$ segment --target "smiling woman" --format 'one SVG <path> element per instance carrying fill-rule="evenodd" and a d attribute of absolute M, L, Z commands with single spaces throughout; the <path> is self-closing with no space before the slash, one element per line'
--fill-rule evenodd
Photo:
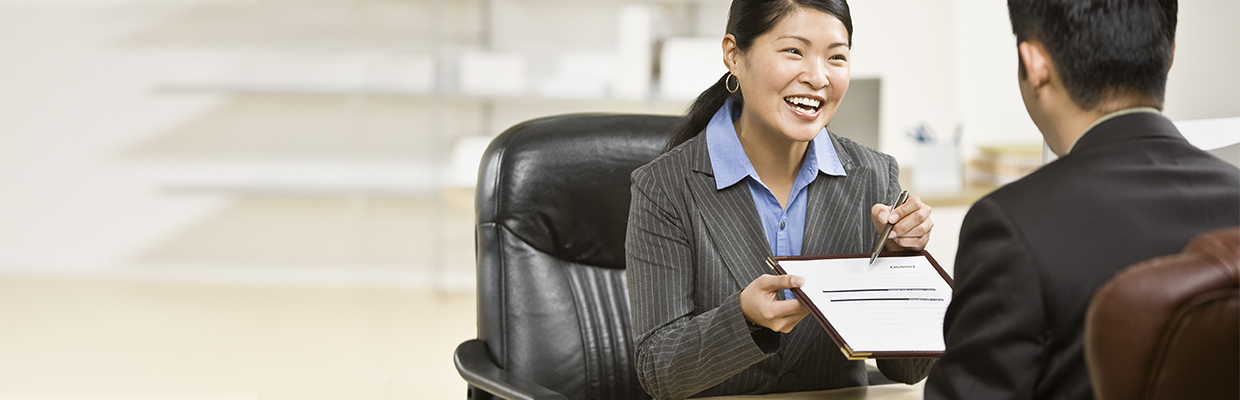
<path fill-rule="evenodd" d="M 723 41 L 724 62 L 748 99 L 734 125 L 738 137 L 758 175 L 782 205 L 786 207 L 793 181 L 809 143 L 815 138 L 835 113 L 848 88 L 850 77 L 848 61 L 849 31 L 838 18 L 825 12 L 804 8 L 791 12 L 769 31 L 758 38 L 750 50 L 742 52 L 732 34 L 726 35 Z"/>
<path fill-rule="evenodd" d="M 658 399 L 830 389 L 870 384 L 864 362 L 847 360 L 799 302 L 788 300 L 789 289 L 802 285 L 800 277 L 766 275 L 766 256 L 864 253 L 871 249 L 880 226 L 894 223 L 887 250 L 921 250 L 927 245 L 932 224 L 929 207 L 914 195 L 894 211 L 883 205 L 901 191 L 895 158 L 825 130 L 849 88 L 852 24 L 848 4 L 842 0 L 733 0 L 722 46 L 722 60 L 729 72 L 701 94 L 671 138 L 666 154 L 634 172 L 627 241 L 627 266 L 637 370 L 644 389 Z M 879 360 L 878 367 L 888 379 L 912 384 L 924 378 L 932 359 Z"/>
<path fill-rule="evenodd" d="M 812 9 L 798 9 L 784 18 L 770 31 L 758 38 L 749 50 L 744 52 L 737 46 L 734 34 L 726 35 L 723 41 L 724 62 L 748 99 L 736 124 L 743 143 L 763 138 L 790 141 L 804 144 L 813 139 L 832 117 L 848 89 L 850 74 L 848 62 L 849 48 L 848 31 L 841 21 L 830 14 Z"/>

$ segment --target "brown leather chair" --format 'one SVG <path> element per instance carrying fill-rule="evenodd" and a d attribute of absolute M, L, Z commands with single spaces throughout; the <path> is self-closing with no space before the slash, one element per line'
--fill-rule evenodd
<path fill-rule="evenodd" d="M 1182 253 L 1157 258 L 1131 266 L 1096 291 L 1086 316 L 1085 337 L 1085 355 L 1095 396 L 1101 400 L 1146 399 L 1240 399 L 1240 226 L 1203 233 L 1191 241 Z"/>

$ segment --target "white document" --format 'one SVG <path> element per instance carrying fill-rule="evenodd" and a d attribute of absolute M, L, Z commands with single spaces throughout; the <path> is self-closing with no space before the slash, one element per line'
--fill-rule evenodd
<path fill-rule="evenodd" d="M 926 255 L 880 257 L 871 266 L 867 257 L 799 260 L 779 259 L 778 264 L 787 274 L 805 277 L 805 285 L 800 289 L 847 346 L 844 352 L 863 353 L 857 358 L 863 358 L 870 353 L 942 352 L 945 348 L 942 332 L 943 317 L 953 294 L 950 285 Z"/>

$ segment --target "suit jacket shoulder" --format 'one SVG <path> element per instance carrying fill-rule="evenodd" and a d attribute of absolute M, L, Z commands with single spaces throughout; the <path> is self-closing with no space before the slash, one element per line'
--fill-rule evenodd
<path fill-rule="evenodd" d="M 1179 252 L 1193 236 L 1203 231 L 1240 224 L 1240 170 L 1190 145 L 1167 119 L 1154 113 L 1138 113 L 1110 119 L 1087 132 L 1067 155 L 983 198 L 970 209 L 962 227 L 955 268 L 956 290 L 943 325 L 948 351 L 936 366 L 927 387 L 927 398 L 1092 398 L 1082 351 L 1084 314 L 1094 290 L 1122 269 L 1153 257 Z M 1004 312 L 1004 323 L 990 323 L 996 310 Z"/>

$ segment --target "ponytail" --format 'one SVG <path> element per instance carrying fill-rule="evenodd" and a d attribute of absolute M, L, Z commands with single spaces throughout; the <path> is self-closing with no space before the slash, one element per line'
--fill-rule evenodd
<path fill-rule="evenodd" d="M 739 90 L 735 93 L 727 92 L 726 81 L 730 75 L 726 72 L 717 82 L 709 87 L 698 96 L 692 104 L 688 113 L 676 126 L 664 150 L 668 151 L 696 136 L 706 128 L 713 116 L 724 104 L 728 97 L 733 97 L 734 109 L 740 109 L 743 103 Z"/>

